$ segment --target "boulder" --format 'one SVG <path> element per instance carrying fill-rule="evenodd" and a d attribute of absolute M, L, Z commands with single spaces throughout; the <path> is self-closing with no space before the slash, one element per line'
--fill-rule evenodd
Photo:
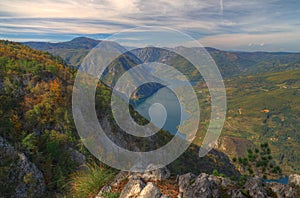
<path fill-rule="evenodd" d="M 147 170 L 142 174 L 142 178 L 145 180 L 150 181 L 148 180 L 153 181 L 160 181 L 168 179 L 170 176 L 170 171 L 165 167 L 156 169 L 153 165 L 149 165 L 147 168 Z M 148 170 L 150 171 L 147 171 Z"/>
<path fill-rule="evenodd" d="M 124 188 L 121 193 L 120 198 L 133 198 L 138 197 L 145 186 L 145 183 L 139 178 L 133 178 L 128 181 L 128 182 L 124 187 Z"/>
<path fill-rule="evenodd" d="M 289 176 L 289 184 L 292 185 L 300 187 L 300 175 L 296 174 L 293 174 Z"/>
<path fill-rule="evenodd" d="M 86 163 L 86 156 L 81 153 L 78 151 L 74 149 L 69 147 L 68 150 L 68 152 L 73 162 L 74 162 L 81 168 L 85 167 Z"/>
<path fill-rule="evenodd" d="M 252 197 L 257 198 L 261 198 L 268 197 L 266 189 L 264 188 L 262 180 L 258 177 L 249 177 L 244 186 L 245 191 Z"/>
<path fill-rule="evenodd" d="M 133 173 L 130 174 L 129 178 L 132 178 L 139 177 L 146 181 L 160 181 L 168 179 L 170 176 L 170 171 L 165 167 L 161 168 L 157 168 L 157 167 L 153 165 L 149 165 L 146 170 L 145 172 L 141 173 L 137 172 Z"/>
<path fill-rule="evenodd" d="M 183 198 L 198 198 L 215 197 L 219 197 L 219 190 L 217 184 L 213 181 L 209 180 L 209 175 L 204 173 L 201 173 L 196 179 L 194 183 L 189 186 L 188 187 L 184 193 L 183 191 Z"/>
<path fill-rule="evenodd" d="M 191 183 L 192 180 L 196 178 L 196 176 L 195 175 L 191 173 L 189 173 L 179 176 L 178 180 L 179 192 L 181 193 L 186 191 L 188 187 Z"/>
<path fill-rule="evenodd" d="M 162 194 L 161 193 L 159 189 L 154 183 L 150 182 L 148 182 L 146 186 L 143 189 L 140 194 L 137 198 L 160 198 Z"/>

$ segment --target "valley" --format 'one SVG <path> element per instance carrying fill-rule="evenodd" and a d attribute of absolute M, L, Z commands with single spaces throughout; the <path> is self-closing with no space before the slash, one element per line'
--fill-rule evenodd
<path fill-rule="evenodd" d="M 17 181 L 9 179 L 6 174 L 15 174 L 8 169 L 12 163 L 12 158 L 23 162 L 19 155 L 27 156 L 25 163 L 34 165 L 32 177 L 30 172 L 20 172 L 23 190 L 32 189 L 30 181 L 37 179 L 44 184 L 37 189 L 39 193 L 63 193 L 79 192 L 76 188 L 81 180 L 90 178 L 94 174 L 100 174 L 99 178 L 112 178 L 118 171 L 98 162 L 83 145 L 77 133 L 73 122 L 71 108 L 71 94 L 78 64 L 83 60 L 75 58 L 69 51 L 73 50 L 83 58 L 90 49 L 98 43 L 93 40 L 80 38 L 80 43 L 64 45 L 66 43 L 51 44 L 39 43 L 29 44 L 41 50 L 33 49 L 23 44 L 7 41 L 0 41 L 0 54 L 1 78 L 0 83 L 1 97 L 0 120 L 1 124 L 0 133 L 2 144 L 1 150 L 4 154 L 0 166 L 4 173 L 0 177 L 0 182 L 4 183 L 9 180 L 10 187 L 5 185 L 3 193 L 10 194 L 14 189 L 10 186 L 18 186 Z M 300 86 L 299 53 L 258 53 L 257 64 L 267 63 L 271 68 L 250 69 L 258 66 L 249 66 L 231 58 L 232 53 L 242 58 L 244 53 L 234 52 L 225 52 L 214 49 L 208 49 L 217 62 L 219 61 L 221 73 L 225 76 L 224 81 L 226 88 L 228 104 L 227 115 L 221 136 L 212 151 L 206 157 L 198 158 L 199 149 L 209 123 L 210 115 L 210 96 L 205 83 L 201 78 L 198 83 L 192 82 L 198 96 L 201 110 L 201 119 L 199 125 L 199 130 L 193 143 L 184 154 L 168 166 L 174 176 L 190 172 L 197 174 L 204 172 L 211 174 L 216 173 L 237 180 L 242 176 L 233 158 L 244 158 L 250 148 L 260 147 L 261 143 L 268 142 L 274 162 L 282 169 L 282 174 L 287 175 L 300 172 L 299 144 Z M 154 49 L 140 49 L 139 54 L 133 52 L 125 55 L 109 66 L 103 78 L 107 81 L 98 84 L 95 98 L 98 119 L 102 125 L 106 126 L 106 135 L 118 145 L 124 148 L 135 151 L 144 151 L 153 150 L 167 143 L 173 136 L 167 131 L 176 130 L 176 123 L 170 119 L 172 129 L 165 128 L 153 136 L 143 139 L 129 135 L 122 131 L 113 120 L 110 108 L 110 101 L 111 89 L 114 81 L 129 69 L 143 61 L 151 61 L 156 60 L 170 64 L 186 73 L 189 79 L 196 80 L 192 69 L 184 71 L 182 65 L 187 64 L 185 60 L 173 54 L 164 55 L 165 51 Z M 149 85 L 140 90 L 140 107 L 147 108 L 152 102 L 153 97 L 159 100 L 164 99 L 166 104 L 170 99 L 160 92 L 163 88 Z M 130 106 L 131 114 L 138 123 L 143 124 L 149 122 L 142 116 Z M 221 63 L 224 59 L 237 62 L 229 63 L 244 69 L 230 73 L 233 68 Z M 49 49 L 44 50 L 39 46 L 59 46 L 53 56 Z M 187 117 L 194 106 L 190 106 L 186 109 Z M 79 170 L 81 166 L 88 167 L 87 172 Z M 114 73 L 115 68 L 122 68 L 118 73 Z M 10 159 L 8 151 L 13 153 Z M 17 165 L 13 170 L 20 170 Z M 78 63 L 70 64 L 76 59 Z M 184 126 L 187 130 L 191 125 Z M 245 56 L 254 56 L 252 53 Z M 177 116 L 178 110 L 173 115 Z M 73 49 L 75 45 L 80 47 Z M 273 64 L 276 59 L 277 63 Z"/>

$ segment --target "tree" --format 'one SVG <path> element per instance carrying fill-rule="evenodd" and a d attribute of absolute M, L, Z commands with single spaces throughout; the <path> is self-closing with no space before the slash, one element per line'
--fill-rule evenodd
<path fill-rule="evenodd" d="M 243 158 L 241 157 L 238 158 L 234 157 L 232 161 L 239 167 L 242 172 L 245 172 L 245 174 L 254 175 L 254 174 L 261 177 L 267 178 L 267 176 L 273 176 L 271 177 L 280 176 L 282 171 L 280 167 L 276 165 L 276 163 L 271 155 L 271 150 L 269 147 L 268 143 L 264 143 L 260 145 L 260 149 L 256 148 L 247 150 L 247 156 Z"/>

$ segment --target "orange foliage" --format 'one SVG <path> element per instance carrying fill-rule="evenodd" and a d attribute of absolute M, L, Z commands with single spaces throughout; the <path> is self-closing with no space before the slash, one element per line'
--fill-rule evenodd
<path fill-rule="evenodd" d="M 51 96 L 54 96 L 55 100 L 60 103 L 62 102 L 62 89 L 61 91 L 62 85 L 59 79 L 57 78 L 54 79 L 56 80 L 50 81 L 49 85 L 50 87 L 50 92 Z"/>

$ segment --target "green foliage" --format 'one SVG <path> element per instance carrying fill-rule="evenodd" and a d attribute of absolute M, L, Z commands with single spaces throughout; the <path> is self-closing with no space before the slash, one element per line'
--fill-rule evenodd
<path fill-rule="evenodd" d="M 240 186 L 244 186 L 247 180 L 247 176 L 245 175 L 241 175 L 241 176 L 238 181 L 238 185 Z"/>
<path fill-rule="evenodd" d="M 120 192 L 106 192 L 108 193 L 104 193 L 103 197 L 106 198 L 119 198 L 120 196 Z"/>
<path fill-rule="evenodd" d="M 69 177 L 69 174 L 76 170 L 76 165 L 71 159 L 67 149 L 74 146 L 69 142 L 69 138 L 75 141 L 74 136 L 70 131 L 75 131 L 73 123 L 70 122 L 71 110 L 70 106 L 71 92 L 63 88 L 71 83 L 70 70 L 60 58 L 54 57 L 48 53 L 38 51 L 17 43 L 6 41 L 0 41 L 0 75 L 5 88 L 0 90 L 0 135 L 6 139 L 19 149 L 24 151 L 33 163 L 34 162 L 43 173 L 45 178 L 48 190 L 53 192 L 63 192 L 65 184 Z M 23 180 L 30 183 L 30 175 L 26 175 Z"/>
<path fill-rule="evenodd" d="M 256 148 L 247 150 L 247 156 L 243 158 L 239 157 L 237 161 L 235 156 L 233 161 L 241 170 L 245 170 L 244 172 L 249 175 L 253 176 L 254 174 L 262 177 L 264 176 L 267 177 L 268 175 L 273 177 L 278 176 L 280 176 L 282 172 L 281 168 L 278 166 L 276 166 L 276 162 L 272 159 L 271 153 L 271 149 L 269 147 L 268 143 L 263 143 L 260 145 L 260 149 Z"/>
<path fill-rule="evenodd" d="M 297 173 L 299 171 L 300 157 L 300 147 L 299 143 L 300 138 L 299 134 L 295 133 L 300 127 L 300 116 L 299 118 L 300 102 L 299 98 L 300 96 L 300 69 L 289 70 L 273 73 L 266 73 L 253 76 L 241 76 L 226 80 L 224 81 L 227 88 L 228 104 L 228 118 L 221 134 L 228 136 L 243 138 L 247 139 L 260 147 L 261 143 L 268 142 L 270 150 L 272 148 L 272 159 L 279 163 L 285 174 Z M 259 155 L 258 148 L 254 153 Z M 238 113 L 240 108 L 242 109 L 241 114 Z"/>
<path fill-rule="evenodd" d="M 222 173 L 219 173 L 217 169 L 214 169 L 212 173 L 214 176 L 226 177 L 226 175 Z"/>
<path fill-rule="evenodd" d="M 79 171 L 72 175 L 70 183 L 71 187 L 70 192 L 74 197 L 93 197 L 99 192 L 100 188 L 112 180 L 115 175 L 114 171 L 108 168 L 102 166 L 102 167 L 96 164 L 90 164 L 88 165 L 87 165 L 86 169 Z M 107 197 L 113 197 L 117 194 L 108 194 Z"/>
<path fill-rule="evenodd" d="M 220 175 L 219 174 L 217 170 L 215 168 L 213 171 L 213 175 L 216 176 Z"/>
<path fill-rule="evenodd" d="M 22 146 L 28 153 L 33 154 L 31 153 L 36 153 L 37 149 L 37 139 L 35 134 L 33 133 L 31 133 L 27 135 L 22 141 Z"/>

